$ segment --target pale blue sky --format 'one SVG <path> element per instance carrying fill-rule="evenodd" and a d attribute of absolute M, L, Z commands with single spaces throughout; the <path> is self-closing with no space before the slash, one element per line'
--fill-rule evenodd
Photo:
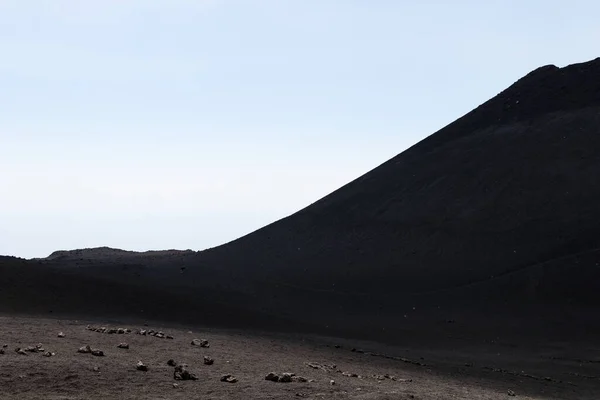
<path fill-rule="evenodd" d="M 174 248 L 199 250 L 227 242 L 304 207 L 383 162 L 487 100 L 531 70 L 546 63 L 561 66 L 600 57 L 600 3 L 595 1 L 546 1 L 221 0 L 0 0 L 0 254 L 34 257 L 45 256 L 56 249 L 109 246 L 135 250 Z"/>

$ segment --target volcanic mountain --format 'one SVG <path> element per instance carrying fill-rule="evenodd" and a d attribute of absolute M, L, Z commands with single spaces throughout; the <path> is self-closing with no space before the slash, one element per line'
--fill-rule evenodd
<path fill-rule="evenodd" d="M 536 316 L 540 318 L 573 318 L 600 304 L 600 117 L 600 59 L 564 67 L 547 66 L 536 69 L 487 102 L 407 150 L 331 194 L 292 215 L 227 244 L 200 252 L 168 252 L 147 253 L 134 257 L 128 253 L 116 251 L 65 253 L 41 260 L 4 260 L 0 266 L 13 286 L 4 285 L 0 307 L 21 311 L 51 309 L 57 312 L 121 313 L 140 317 L 254 321 L 258 325 L 278 322 L 304 324 L 311 329 L 351 330 L 363 324 L 365 334 L 395 329 L 420 318 L 443 318 L 460 313 Z M 106 293 L 108 289 L 123 296 L 120 302 Z"/>

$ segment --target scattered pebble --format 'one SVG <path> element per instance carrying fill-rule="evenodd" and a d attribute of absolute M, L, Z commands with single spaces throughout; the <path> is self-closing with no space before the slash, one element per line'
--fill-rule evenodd
<path fill-rule="evenodd" d="M 26 355 L 27 357 L 28 353 L 26 351 L 21 348 L 17 348 L 16 347 L 15 352 L 21 355 Z"/>
<path fill-rule="evenodd" d="M 96 349 L 92 349 L 91 353 L 93 356 L 97 356 L 100 357 L 104 356 L 104 352 L 102 350 Z"/>
<path fill-rule="evenodd" d="M 136 364 L 136 369 L 140 371 L 148 371 L 148 367 L 141 362 L 143 361 L 138 361 L 137 366 Z"/>
<path fill-rule="evenodd" d="M 279 380 L 279 376 L 276 373 L 272 372 L 270 372 L 265 376 L 265 380 L 276 382 L 280 381 Z"/>
<path fill-rule="evenodd" d="M 227 375 L 223 375 L 220 379 L 221 382 L 234 383 L 238 382 L 238 379 L 234 377 L 234 376 L 230 374 L 225 374 Z"/>
<path fill-rule="evenodd" d="M 509 389 L 507 393 L 508 393 L 509 396 L 516 396 L 516 393 L 512 390 Z"/>
<path fill-rule="evenodd" d="M 213 365 L 214 363 L 214 359 L 210 357 L 206 356 L 204 356 L 203 361 L 205 365 Z"/>
<path fill-rule="evenodd" d="M 175 367 L 177 364 L 173 359 L 169 359 L 167 362 L 167 365 Z"/>
<path fill-rule="evenodd" d="M 59 332 L 57 336 L 60 338 L 64 338 L 65 336 L 66 335 L 62 332 Z"/>
<path fill-rule="evenodd" d="M 191 343 L 191 345 L 195 346 L 199 346 L 201 347 L 206 348 L 210 347 L 208 340 L 202 339 L 193 339 Z"/>
<path fill-rule="evenodd" d="M 177 365 L 179 366 L 175 367 L 174 374 L 174 379 L 177 380 L 198 380 L 197 376 L 195 374 L 191 373 L 186 369 L 184 365 Z"/>
<path fill-rule="evenodd" d="M 120 343 L 117 347 L 121 349 L 129 349 L 129 344 L 127 343 Z"/>

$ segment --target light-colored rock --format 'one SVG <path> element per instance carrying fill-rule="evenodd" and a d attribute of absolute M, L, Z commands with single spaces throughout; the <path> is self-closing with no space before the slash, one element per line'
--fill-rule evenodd
<path fill-rule="evenodd" d="M 232 375 L 230 374 L 225 374 L 227 375 L 223 375 L 220 379 L 221 382 L 234 383 L 238 382 L 238 379 Z"/>
<path fill-rule="evenodd" d="M 148 371 L 148 367 L 141 362 L 143 361 L 138 361 L 138 363 L 136 365 L 136 369 L 140 371 Z"/>

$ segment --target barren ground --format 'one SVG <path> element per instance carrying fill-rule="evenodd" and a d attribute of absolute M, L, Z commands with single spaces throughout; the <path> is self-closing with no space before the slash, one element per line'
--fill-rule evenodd
<path fill-rule="evenodd" d="M 527 349 L 508 343 L 493 343 L 487 346 L 447 343 L 446 349 L 419 347 L 395 347 L 325 337 L 285 335 L 146 324 L 129 324 L 121 322 L 66 320 L 11 316 L 0 317 L 0 343 L 8 345 L 0 356 L 0 398 L 37 399 L 281 399 L 305 398 L 338 399 L 508 399 L 510 389 L 521 399 L 595 399 L 600 391 L 600 349 L 582 346 L 577 348 L 559 343 Z M 173 368 L 166 364 L 169 359 L 188 364 L 189 370 L 198 376 L 198 381 L 174 381 Z M 264 380 L 265 374 L 291 372 L 315 381 L 303 383 L 276 383 Z M 46 350 L 57 353 L 48 358 L 39 353 L 17 354 L 14 348 L 34 345 L 41 342 Z M 131 328 L 131 334 L 105 334 L 85 329 L 87 325 Z M 171 340 L 135 334 L 138 329 L 161 330 L 175 338 Z M 87 344 L 105 351 L 105 357 L 77 353 L 77 349 Z M 190 345 L 193 338 L 209 339 L 210 348 L 202 348 Z M 313 369 L 306 363 L 335 364 L 335 369 Z M 231 374 L 238 378 L 238 383 L 224 383 L 219 380 L 223 374 Z M 139 359 L 149 367 L 148 373 L 135 370 Z M 214 358 L 214 366 L 203 365 L 204 355 Z M 117 348 L 122 341 L 130 345 L 129 351 Z M 396 378 L 379 380 L 374 376 L 387 374 Z M 354 373 L 361 377 L 344 376 L 342 372 Z M 64 338 L 56 336 L 62 330 Z"/>

